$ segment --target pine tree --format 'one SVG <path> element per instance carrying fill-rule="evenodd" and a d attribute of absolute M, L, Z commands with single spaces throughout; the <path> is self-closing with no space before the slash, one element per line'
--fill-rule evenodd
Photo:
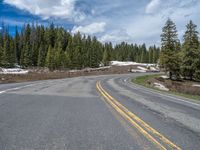
<path fill-rule="evenodd" d="M 194 59 L 194 64 L 196 69 L 195 70 L 194 74 L 194 78 L 199 81 L 200 81 L 200 46 L 199 49 L 195 52 L 197 52 L 197 54 L 196 58 L 198 58 L 198 59 Z"/>
<path fill-rule="evenodd" d="M 160 66 L 167 72 L 169 72 L 169 76 L 171 80 L 173 75 L 177 78 L 181 77 L 180 76 L 180 59 L 179 52 L 177 47 L 178 43 L 178 37 L 175 23 L 169 19 L 168 19 L 162 31 L 164 32 L 161 35 L 161 46 L 162 46 L 160 58 Z"/>
<path fill-rule="evenodd" d="M 45 65 L 45 62 L 47 51 L 45 46 L 42 42 L 39 48 L 39 52 L 38 57 L 37 66 L 42 67 L 46 66 Z"/>
<path fill-rule="evenodd" d="M 18 65 L 20 62 L 20 57 L 21 53 L 20 46 L 20 37 L 17 27 L 16 28 L 14 42 L 15 50 L 16 54 L 16 58 Z"/>
<path fill-rule="evenodd" d="M 149 52 L 148 50 L 149 56 L 149 61 L 147 62 L 151 63 L 155 63 L 153 61 L 153 56 L 154 48 L 153 47 L 149 47 Z"/>
<path fill-rule="evenodd" d="M 197 68 L 196 64 L 200 58 L 199 55 L 199 46 L 198 35 L 197 26 L 191 21 L 186 25 L 187 29 L 184 35 L 183 49 L 182 54 L 182 65 L 181 67 L 182 73 L 185 78 L 189 77 L 190 80 L 192 80 L 195 72 Z"/>
<path fill-rule="evenodd" d="M 23 47 L 21 53 L 21 58 L 20 62 L 23 67 L 27 67 L 32 66 L 32 56 L 31 45 L 30 41 L 31 29 L 30 25 L 28 24 L 25 28 L 23 40 Z"/>
<path fill-rule="evenodd" d="M 55 30 L 54 25 L 52 22 L 51 24 L 48 31 L 47 32 L 47 37 L 48 45 L 51 45 L 49 46 L 54 47 L 55 43 L 55 37 L 56 39 L 55 34 Z"/>
<path fill-rule="evenodd" d="M 3 58 L 3 48 L 1 44 L 0 47 L 0 66 L 4 65 L 3 64 L 3 60 L 2 62 Z"/>
<path fill-rule="evenodd" d="M 8 51 L 10 51 L 9 36 L 7 32 L 4 34 L 3 41 L 4 41 L 3 45 L 2 49 L 3 47 L 2 54 L 2 65 L 5 67 L 9 67 L 9 58 L 8 58 L 10 54 L 10 52 Z"/>
<path fill-rule="evenodd" d="M 50 46 L 49 46 L 46 59 L 46 68 L 47 66 L 50 70 L 54 70 L 55 68 L 55 54 L 54 49 Z"/>
<path fill-rule="evenodd" d="M 108 57 L 108 53 L 106 49 L 105 49 L 103 53 L 103 60 L 102 61 L 105 66 L 109 65 Z"/>
<path fill-rule="evenodd" d="M 141 48 L 141 58 L 140 62 L 143 63 L 147 63 L 148 61 L 148 56 L 146 46 L 144 43 Z"/>

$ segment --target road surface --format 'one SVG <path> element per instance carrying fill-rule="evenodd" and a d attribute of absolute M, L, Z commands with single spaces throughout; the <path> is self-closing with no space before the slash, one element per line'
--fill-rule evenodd
<path fill-rule="evenodd" d="M 0 150 L 139 150 L 174 149 L 197 150 L 200 146 L 200 103 L 186 99 L 156 92 L 140 86 L 131 83 L 129 79 L 144 74 L 130 74 L 126 75 L 113 75 L 82 77 L 54 80 L 9 84 L 0 84 Z"/>

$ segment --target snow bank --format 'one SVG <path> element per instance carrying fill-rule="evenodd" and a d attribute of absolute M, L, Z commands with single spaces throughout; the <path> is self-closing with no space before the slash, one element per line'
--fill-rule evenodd
<path fill-rule="evenodd" d="M 163 76 L 159 76 L 164 79 L 169 79 L 169 77 L 165 75 L 161 75 Z"/>
<path fill-rule="evenodd" d="M 131 61 L 127 62 L 115 61 L 111 61 L 110 64 L 112 66 L 123 66 L 136 65 L 138 63 L 134 62 L 129 62 Z"/>
<path fill-rule="evenodd" d="M 148 71 L 148 69 L 143 67 L 138 66 L 137 68 L 144 71 Z"/>
<path fill-rule="evenodd" d="M 135 69 L 131 69 L 131 72 L 134 73 L 146 73 L 146 71 L 144 70 Z"/>
<path fill-rule="evenodd" d="M 148 67 L 148 66 L 151 67 L 149 66 L 154 66 L 157 64 L 150 64 L 142 63 L 138 63 L 130 61 L 125 62 L 121 61 L 110 61 L 110 65 L 113 66 L 123 66 L 136 65 Z"/>
<path fill-rule="evenodd" d="M 167 89 L 163 84 L 158 83 L 154 83 L 154 87 L 164 91 L 169 91 L 168 87 Z"/>
<path fill-rule="evenodd" d="M 150 71 L 157 72 L 161 71 L 157 68 L 151 66 L 150 69 Z"/>
<path fill-rule="evenodd" d="M 191 86 L 196 87 L 200 87 L 200 84 L 194 84 Z"/>
<path fill-rule="evenodd" d="M 0 68 L 0 74 L 26 74 L 30 71 L 24 69 L 16 68 L 11 68 L 7 69 L 5 68 Z"/>

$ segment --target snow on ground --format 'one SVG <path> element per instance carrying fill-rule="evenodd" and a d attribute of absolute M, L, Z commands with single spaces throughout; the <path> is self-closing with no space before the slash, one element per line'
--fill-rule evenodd
<path fill-rule="evenodd" d="M 169 91 L 168 87 L 167 89 L 163 84 L 158 83 L 154 83 L 154 87 L 164 91 Z"/>
<path fill-rule="evenodd" d="M 143 70 L 135 69 L 131 69 L 131 72 L 134 73 L 145 73 L 147 71 Z"/>
<path fill-rule="evenodd" d="M 163 76 L 159 76 L 164 79 L 169 79 L 169 77 L 165 75 L 161 75 Z"/>
<path fill-rule="evenodd" d="M 153 67 L 151 66 L 150 69 L 150 71 L 157 72 L 161 71 L 158 69 L 159 68 Z"/>
<path fill-rule="evenodd" d="M 0 68 L 0 74 L 26 74 L 30 71 L 24 69 L 16 68 L 11 68 L 7 69 L 5 68 Z"/>
<path fill-rule="evenodd" d="M 192 86 L 196 87 L 200 87 L 200 84 L 193 84 Z"/>
<path fill-rule="evenodd" d="M 136 63 L 134 62 L 127 62 L 115 61 L 111 61 L 110 64 L 112 66 L 123 66 L 136 65 Z"/>
<path fill-rule="evenodd" d="M 137 68 L 144 71 L 148 71 L 148 69 L 140 66 L 137 67 Z"/>
<path fill-rule="evenodd" d="M 155 64 L 150 64 L 142 63 L 138 63 L 130 61 L 125 62 L 121 61 L 110 61 L 110 65 L 113 66 L 125 66 L 134 65 L 147 66 L 145 67 L 151 66 L 155 66 Z"/>

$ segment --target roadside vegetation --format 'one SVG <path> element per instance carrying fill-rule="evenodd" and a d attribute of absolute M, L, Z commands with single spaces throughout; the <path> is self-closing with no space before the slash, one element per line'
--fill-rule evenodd
<path fill-rule="evenodd" d="M 162 30 L 161 39 L 161 51 L 159 61 L 159 65 L 161 69 L 169 77 L 162 78 L 160 74 L 143 76 L 137 78 L 132 80 L 134 83 L 138 84 L 158 90 L 163 92 L 163 91 L 185 97 L 200 100 L 200 45 L 198 33 L 197 29 L 197 25 L 195 25 L 191 20 L 186 26 L 186 30 L 183 36 L 183 40 L 182 44 L 178 38 L 178 35 L 175 23 L 172 20 L 168 19 L 165 25 Z"/>
<path fill-rule="evenodd" d="M 200 87 L 192 87 L 192 85 L 197 84 L 199 84 L 200 86 L 200 82 L 189 82 L 188 84 L 188 81 L 175 81 L 168 79 L 162 79 L 160 80 L 162 74 L 153 74 L 155 75 L 150 75 L 140 76 L 136 78 L 133 78 L 132 81 L 133 83 L 147 87 L 160 92 L 162 93 L 166 93 L 173 94 L 187 98 L 198 100 L 200 100 Z M 154 85 L 155 82 L 159 83 L 169 88 L 169 91 L 164 91 L 157 88 Z M 197 93 L 195 94 L 189 94 L 187 93 L 191 92 Z M 185 89 L 184 90 L 180 89 L 180 87 Z M 186 88 L 184 87 L 185 85 L 186 87 Z M 193 90 L 190 89 L 193 88 Z M 196 94 L 199 93 L 198 95 Z M 177 88 L 174 88 L 175 87 Z"/>
<path fill-rule="evenodd" d="M 166 72 L 169 74 L 169 78 L 175 80 L 182 80 L 182 78 L 186 80 L 194 80 L 199 81 L 200 79 L 200 49 L 199 38 L 197 29 L 197 25 L 196 25 L 191 21 L 186 25 L 186 29 L 185 33 L 183 37 L 183 42 L 182 44 L 178 38 L 178 35 L 175 23 L 172 20 L 168 19 L 164 27 L 163 28 L 161 36 L 161 51 L 159 63 L 161 68 Z"/>

